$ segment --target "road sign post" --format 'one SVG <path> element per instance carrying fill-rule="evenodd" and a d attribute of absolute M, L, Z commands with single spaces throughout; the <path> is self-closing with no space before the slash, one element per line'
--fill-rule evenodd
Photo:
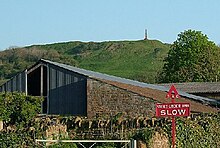
<path fill-rule="evenodd" d="M 175 117 L 185 116 L 189 116 L 190 114 L 190 104 L 188 103 L 175 103 L 175 99 L 180 97 L 174 85 L 172 85 L 166 96 L 166 98 L 171 98 L 171 103 L 157 103 L 156 106 L 156 116 L 159 117 L 172 117 L 172 144 L 173 148 L 175 147 L 175 140 L 176 128 Z"/>

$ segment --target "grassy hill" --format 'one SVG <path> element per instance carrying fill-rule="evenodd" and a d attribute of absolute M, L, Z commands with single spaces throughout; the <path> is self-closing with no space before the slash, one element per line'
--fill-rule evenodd
<path fill-rule="evenodd" d="M 163 60 L 169 50 L 169 45 L 168 45 L 156 40 L 142 40 L 138 41 L 119 41 L 97 42 L 81 42 L 77 41 L 73 42 L 59 43 L 43 45 L 35 45 L 27 47 L 7 50 L 0 52 L 0 77 L 1 81 L 9 78 L 27 67 L 31 66 L 33 63 L 42 58 L 48 59 L 50 60 L 68 64 L 82 68 L 90 70 L 109 74 L 118 76 L 150 83 L 154 83 L 157 72 L 160 71 L 163 65 Z"/>

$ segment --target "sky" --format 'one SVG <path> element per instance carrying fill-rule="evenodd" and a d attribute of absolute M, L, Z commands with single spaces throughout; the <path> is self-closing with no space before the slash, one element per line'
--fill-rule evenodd
<path fill-rule="evenodd" d="M 191 29 L 200 31 L 208 36 L 210 40 L 215 42 L 216 44 L 220 44 L 220 14 L 219 10 L 220 6 L 220 0 L 0 0 L 0 50 L 4 50 L 10 47 L 15 46 L 21 47 L 26 46 L 40 44 L 74 41 L 81 41 L 86 42 L 93 41 L 97 42 L 115 40 L 113 41 L 124 40 L 139 40 L 144 38 L 144 30 L 148 29 L 148 39 L 156 39 L 166 43 L 172 43 L 177 39 L 177 35 L 185 30 Z"/>

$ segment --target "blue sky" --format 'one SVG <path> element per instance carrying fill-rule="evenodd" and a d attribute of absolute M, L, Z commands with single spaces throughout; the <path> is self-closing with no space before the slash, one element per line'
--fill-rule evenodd
<path fill-rule="evenodd" d="M 166 43 L 171 43 L 176 40 L 178 34 L 183 31 L 189 29 L 199 30 L 208 36 L 210 40 L 214 41 L 216 44 L 220 44 L 220 11 L 219 13 L 220 4 L 220 0 L 137 0 L 0 0 L 0 50 L 3 50 L 11 46 L 23 46 L 37 44 L 42 44 L 69 41 L 97 41 L 120 40 L 136 40 L 143 39 L 144 35 L 144 29 L 148 29 L 148 35 L 150 39 L 156 39 Z"/>

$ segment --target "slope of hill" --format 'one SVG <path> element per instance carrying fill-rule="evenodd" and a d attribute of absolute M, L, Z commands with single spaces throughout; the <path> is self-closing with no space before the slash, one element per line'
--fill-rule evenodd
<path fill-rule="evenodd" d="M 0 52 L 0 77 L 1 81 L 7 79 L 11 77 L 20 71 L 32 65 L 33 63 L 42 58 L 48 59 L 54 61 L 68 64 L 82 68 L 109 74 L 132 79 L 150 83 L 154 83 L 156 74 L 162 68 L 163 64 L 163 60 L 167 53 L 169 49 L 169 45 L 161 43 L 160 41 L 154 40 L 142 40 L 138 41 L 119 41 L 97 42 L 81 42 L 77 41 L 73 42 L 59 43 L 43 45 L 35 45 L 27 47 L 7 50 Z"/>

